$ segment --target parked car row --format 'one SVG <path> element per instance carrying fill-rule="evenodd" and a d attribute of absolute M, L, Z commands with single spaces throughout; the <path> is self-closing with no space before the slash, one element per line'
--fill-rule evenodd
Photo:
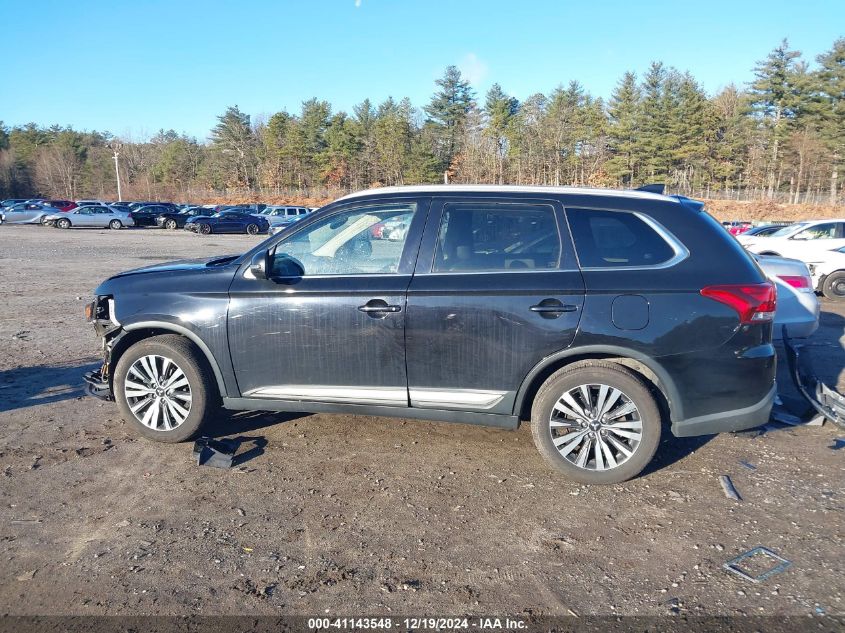
<path fill-rule="evenodd" d="M 803 221 L 780 228 L 774 232 L 760 234 L 747 232 L 737 237 L 738 241 L 750 252 L 763 256 L 790 258 L 802 262 L 807 266 L 812 290 L 821 293 L 827 298 L 833 300 L 845 300 L 845 219 L 821 219 Z"/>
<path fill-rule="evenodd" d="M 277 233 L 315 210 L 309 207 L 256 204 L 242 205 L 179 205 L 174 203 L 145 201 L 107 203 L 100 200 L 86 200 L 70 201 L 31 199 L 11 199 L 0 202 L 0 223 L 29 224 L 40 224 L 65 229 L 76 227 L 89 227 L 119 229 L 126 227 L 155 227 L 173 230 L 184 229 L 204 235 L 212 233 L 242 233 L 254 235 L 266 233 Z"/>

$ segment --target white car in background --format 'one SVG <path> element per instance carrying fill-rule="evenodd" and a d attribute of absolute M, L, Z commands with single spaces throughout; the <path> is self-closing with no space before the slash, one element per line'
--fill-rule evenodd
<path fill-rule="evenodd" d="M 814 285 L 807 265 L 798 260 L 774 256 L 754 256 L 763 271 L 775 285 L 777 294 L 775 317 L 773 327 L 773 338 L 781 340 L 783 326 L 787 326 L 787 333 L 790 338 L 806 338 L 815 332 L 819 325 L 820 305 L 814 290 Z"/>
<path fill-rule="evenodd" d="M 741 244 L 752 253 L 764 255 L 774 255 L 797 259 L 808 263 L 815 254 L 821 251 L 833 250 L 845 246 L 845 219 L 825 219 L 819 220 L 805 221 L 790 225 L 768 236 L 759 237 L 755 236 L 750 236 L 746 238 L 737 237 Z"/>
<path fill-rule="evenodd" d="M 845 301 L 845 246 L 838 249 L 818 251 L 808 258 L 807 263 L 811 276 L 814 288 L 823 294 L 826 298 L 837 301 Z"/>

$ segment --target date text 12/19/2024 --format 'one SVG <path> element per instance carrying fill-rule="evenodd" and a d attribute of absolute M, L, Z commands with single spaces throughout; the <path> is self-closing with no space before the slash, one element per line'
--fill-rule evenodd
<path fill-rule="evenodd" d="M 308 618 L 307 628 L 314 631 L 335 629 L 340 630 L 388 630 L 392 629 L 403 630 L 520 630 L 528 628 L 526 622 L 519 619 L 491 617 L 478 617 L 474 618 L 460 617 L 449 618 L 427 617 L 388 618 L 384 617 L 324 617 L 320 618 Z"/>

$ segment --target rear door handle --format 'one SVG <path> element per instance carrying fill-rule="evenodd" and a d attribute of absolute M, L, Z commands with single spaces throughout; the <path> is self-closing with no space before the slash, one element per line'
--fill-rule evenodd
<path fill-rule="evenodd" d="M 564 304 L 556 299 L 544 299 L 539 303 L 528 308 L 533 312 L 538 313 L 545 318 L 557 318 L 563 313 L 577 311 L 578 306 L 573 304 Z"/>
<path fill-rule="evenodd" d="M 401 305 L 389 305 L 386 301 L 379 299 L 374 299 L 369 301 L 364 305 L 358 307 L 358 310 L 365 313 L 396 313 L 401 311 Z"/>

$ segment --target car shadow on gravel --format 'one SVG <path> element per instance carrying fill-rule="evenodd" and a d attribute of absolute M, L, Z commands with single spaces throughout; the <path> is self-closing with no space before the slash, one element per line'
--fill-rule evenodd
<path fill-rule="evenodd" d="M 203 435 L 214 438 L 228 437 L 237 434 L 242 434 L 289 422 L 310 415 L 303 413 L 290 413 L 255 411 L 223 411 L 220 415 L 215 417 L 203 430 Z"/>
<path fill-rule="evenodd" d="M 85 394 L 83 376 L 85 372 L 97 369 L 100 365 L 92 359 L 85 359 L 77 364 L 54 366 L 40 366 L 22 367 L 0 371 L 0 412 L 10 411 L 40 405 L 53 403 L 76 398 Z"/>
<path fill-rule="evenodd" d="M 690 437 L 674 437 L 668 427 L 664 427 L 661 441 L 653 459 L 642 472 L 641 476 L 646 476 L 673 465 L 702 447 L 716 436 L 710 435 Z"/>

